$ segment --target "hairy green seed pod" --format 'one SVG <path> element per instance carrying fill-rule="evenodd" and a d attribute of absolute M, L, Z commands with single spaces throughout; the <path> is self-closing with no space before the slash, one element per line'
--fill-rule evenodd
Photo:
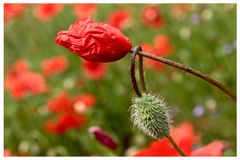
<path fill-rule="evenodd" d="M 136 126 L 142 131 L 146 134 L 154 138 L 158 139 L 162 139 L 170 133 L 169 128 L 169 120 L 167 112 L 168 111 L 165 103 L 163 98 L 161 98 L 158 96 L 152 96 L 154 95 L 144 93 L 141 97 L 134 97 L 132 100 L 132 104 L 130 107 L 131 120 L 132 120 L 135 126 Z"/>

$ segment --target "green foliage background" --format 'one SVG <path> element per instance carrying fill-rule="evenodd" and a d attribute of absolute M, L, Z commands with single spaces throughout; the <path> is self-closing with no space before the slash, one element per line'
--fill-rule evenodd
<path fill-rule="evenodd" d="M 152 140 L 135 129 L 130 121 L 128 109 L 131 104 L 131 98 L 135 96 L 131 85 L 129 73 L 129 55 L 119 61 L 108 64 L 108 72 L 102 81 L 89 81 L 85 76 L 80 67 L 82 60 L 62 47 L 55 44 L 54 39 L 58 31 L 67 29 L 77 18 L 73 13 L 73 6 L 65 5 L 64 10 L 48 22 L 42 22 L 36 19 L 33 14 L 34 5 L 28 7 L 24 15 L 4 25 L 4 64 L 5 70 L 13 64 L 16 59 L 23 58 L 29 61 L 31 70 L 41 72 L 40 63 L 44 59 L 63 54 L 67 56 L 69 63 L 67 71 L 47 79 L 47 83 L 51 86 L 51 92 L 37 96 L 30 96 L 22 100 L 14 100 L 5 89 L 4 96 L 4 148 L 16 153 L 23 149 L 30 155 L 98 155 L 126 155 L 127 148 L 141 149 L 149 144 Z M 236 39 L 236 5 L 228 4 L 194 4 L 189 12 L 180 20 L 175 19 L 171 14 L 170 9 L 171 5 L 158 3 L 165 21 L 164 27 L 156 29 L 143 25 L 141 21 L 141 12 L 146 4 L 98 4 L 94 20 L 98 22 L 105 22 L 109 13 L 117 9 L 126 8 L 133 11 L 134 25 L 123 31 L 130 39 L 134 45 L 146 42 L 152 43 L 156 34 L 165 34 L 169 36 L 171 44 L 175 45 L 175 51 L 167 57 L 208 74 L 215 79 L 229 87 L 232 91 L 236 92 L 236 48 L 227 53 L 224 50 L 224 45 L 234 43 Z M 205 82 L 193 76 L 166 66 L 163 71 L 147 70 L 145 72 L 148 89 L 164 97 L 174 114 L 173 121 L 174 126 L 186 121 L 192 122 L 196 129 L 196 133 L 201 135 L 203 145 L 215 140 L 224 140 L 230 143 L 230 149 L 224 154 L 229 155 L 236 155 L 236 103 L 219 90 Z M 52 135 L 45 132 L 43 128 L 44 122 L 54 116 L 45 111 L 47 99 L 55 96 L 62 91 L 67 91 L 72 97 L 81 93 L 93 93 L 97 99 L 96 106 L 88 112 L 88 122 L 79 130 L 72 130 L 60 136 Z M 113 152 L 104 147 L 89 134 L 87 129 L 93 125 L 98 125 L 113 136 L 119 144 L 117 151 Z M 204 9 L 212 10 L 213 15 L 210 20 L 201 20 L 199 24 L 192 24 L 190 20 L 192 15 L 197 14 L 201 16 Z M 206 111 L 202 117 L 197 117 L 192 114 L 193 108 L 198 105 L 202 105 Z M 72 88 L 63 87 L 66 81 L 83 81 L 83 86 L 77 84 Z M 191 33 L 190 38 L 182 38 L 180 31 L 186 27 Z M 209 101 L 215 101 L 217 108 L 213 111 L 207 108 Z"/>

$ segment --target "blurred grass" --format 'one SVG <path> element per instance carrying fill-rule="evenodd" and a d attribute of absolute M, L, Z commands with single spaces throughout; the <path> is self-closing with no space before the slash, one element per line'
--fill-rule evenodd
<path fill-rule="evenodd" d="M 129 118 L 128 108 L 134 95 L 130 81 L 128 66 L 130 55 L 119 61 L 108 64 L 108 74 L 101 81 L 87 81 L 80 67 L 81 60 L 67 50 L 55 44 L 54 39 L 58 31 L 67 29 L 77 18 L 73 14 L 73 7 L 66 4 L 63 11 L 47 23 L 37 20 L 33 15 L 34 6 L 29 6 L 24 15 L 4 25 L 4 64 L 5 70 L 13 64 L 16 59 L 23 58 L 29 61 L 31 70 L 41 72 L 40 64 L 43 59 L 59 55 L 66 55 L 69 61 L 69 67 L 64 73 L 47 79 L 47 83 L 51 86 L 51 93 L 29 97 L 23 100 L 15 101 L 6 90 L 4 95 L 4 147 L 14 152 L 18 152 L 21 144 L 26 144 L 30 145 L 32 155 L 45 155 L 53 148 L 60 151 L 59 155 L 124 155 L 126 148 L 136 144 L 135 138 L 140 132 L 133 128 Z M 120 8 L 127 8 L 133 12 L 135 25 L 124 31 L 134 45 L 146 42 L 152 43 L 156 34 L 165 34 L 170 37 L 170 41 L 175 47 L 174 52 L 167 57 L 208 74 L 213 78 L 227 86 L 236 93 L 236 48 L 226 55 L 223 49 L 224 45 L 236 42 L 236 6 L 228 7 L 232 4 L 196 4 L 192 5 L 193 9 L 181 20 L 176 20 L 170 13 L 170 4 L 159 4 L 165 22 L 164 27 L 155 29 L 141 25 L 141 12 L 145 4 L 99 4 L 94 19 L 98 22 L 105 22 L 107 17 L 110 12 Z M 145 71 L 147 86 L 152 92 L 157 93 L 165 98 L 174 113 L 174 126 L 188 120 L 196 126 L 196 132 L 202 135 L 203 145 L 215 140 L 225 140 L 229 142 L 231 149 L 227 154 L 236 156 L 236 103 L 216 88 L 199 79 L 187 74 L 166 66 L 162 72 L 151 70 Z M 38 111 L 44 107 L 48 98 L 64 90 L 72 96 L 87 92 L 95 95 L 97 99 L 97 104 L 88 114 L 89 118 L 85 127 L 79 130 L 72 130 L 61 136 L 50 135 L 43 131 L 42 125 L 52 114 L 46 114 L 40 115 Z M 114 136 L 120 144 L 116 154 L 110 151 L 96 141 L 88 134 L 87 128 L 92 125 L 99 125 Z M 209 20 L 201 20 L 199 24 L 191 24 L 190 17 L 194 14 L 200 15 L 205 8 L 212 11 L 213 17 Z M 67 80 L 73 81 L 77 79 L 83 81 L 84 87 L 64 88 L 63 82 Z M 207 112 L 201 117 L 196 117 L 191 113 L 195 105 L 203 105 Z M 206 102 L 210 100 L 216 101 L 216 114 L 207 108 Z M 180 35 L 180 30 L 186 27 L 191 33 L 190 38 L 183 39 Z M 143 146 L 153 140 L 144 135 L 145 142 Z"/>

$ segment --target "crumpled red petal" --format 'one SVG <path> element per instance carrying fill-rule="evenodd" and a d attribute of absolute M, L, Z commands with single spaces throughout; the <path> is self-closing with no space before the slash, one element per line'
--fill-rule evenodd
<path fill-rule="evenodd" d="M 107 24 L 97 23 L 93 22 L 91 18 L 79 18 L 75 23 L 71 25 L 67 31 L 63 31 L 59 32 L 57 37 L 55 38 L 55 42 L 67 48 L 71 51 L 77 54 L 86 60 L 96 62 L 110 62 L 118 60 L 124 57 L 130 50 L 132 46 L 128 38 L 123 35 L 118 29 L 111 26 Z"/>

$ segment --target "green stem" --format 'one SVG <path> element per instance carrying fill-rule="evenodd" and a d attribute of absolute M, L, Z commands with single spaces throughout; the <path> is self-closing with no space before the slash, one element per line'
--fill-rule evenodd
<path fill-rule="evenodd" d="M 207 75 L 197 70 L 191 68 L 180 63 L 178 63 L 174 61 L 161 57 L 156 56 L 149 53 L 144 52 L 140 51 L 138 51 L 137 54 L 148 58 L 168 65 L 176 68 L 180 70 L 182 70 L 200 78 L 204 80 L 218 88 L 224 92 L 229 96 L 235 101 L 236 101 L 236 94 L 230 91 L 227 87 L 220 83 L 216 81 Z M 130 52 L 133 53 L 133 51 L 131 48 Z"/>
<path fill-rule="evenodd" d="M 170 135 L 165 136 L 167 137 L 169 141 L 176 150 L 181 156 L 186 156 L 180 148 L 179 148 Z"/>

